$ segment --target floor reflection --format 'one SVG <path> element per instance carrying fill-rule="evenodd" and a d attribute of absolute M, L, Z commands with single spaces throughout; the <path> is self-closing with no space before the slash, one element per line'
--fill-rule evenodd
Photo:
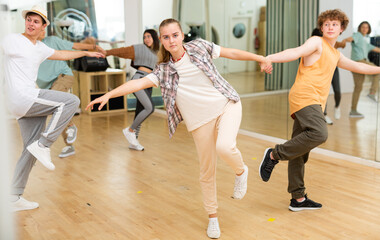
<path fill-rule="evenodd" d="M 240 94 L 248 94 L 258 92 L 263 92 L 265 91 L 264 86 L 264 80 L 265 74 L 260 72 L 239 72 L 235 73 L 230 73 L 221 75 L 235 88 L 235 90 Z"/>
<path fill-rule="evenodd" d="M 319 147 L 341 153 L 372 160 L 376 159 L 376 151 L 378 116 L 377 104 L 366 96 L 369 85 L 365 84 L 359 101 L 358 110 L 366 117 L 362 119 L 349 118 L 349 114 L 351 103 L 351 93 L 342 94 L 341 106 L 341 119 L 334 119 L 334 102 L 333 95 L 329 95 L 327 110 L 328 114 L 333 121 L 333 125 L 328 125 L 329 136 L 328 140 Z M 242 129 L 284 139 L 290 138 L 293 122 L 293 120 L 289 117 L 287 93 L 279 93 L 279 94 L 242 98 L 243 112 L 243 117 L 241 125 Z M 255 92 L 263 92 L 258 89 L 264 89 L 264 78 L 262 73 L 236 73 L 223 75 L 234 87 L 240 94 L 245 94 Z"/>

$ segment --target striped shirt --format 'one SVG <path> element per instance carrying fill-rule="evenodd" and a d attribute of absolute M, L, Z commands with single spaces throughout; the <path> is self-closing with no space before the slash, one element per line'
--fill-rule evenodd
<path fill-rule="evenodd" d="M 219 57 L 220 51 L 218 54 L 216 49 L 220 50 L 220 46 L 218 46 L 213 43 L 200 39 L 196 39 L 183 45 L 184 46 L 190 58 L 190 61 L 203 71 L 212 82 L 213 86 L 228 99 L 234 102 L 238 102 L 240 99 L 238 94 L 235 90 L 219 73 L 212 60 L 214 58 Z M 174 63 L 172 59 L 168 62 L 157 65 L 153 72 L 147 76 L 151 81 L 154 76 L 158 79 L 166 109 L 168 120 L 169 136 L 172 137 L 178 125 L 183 119 L 179 110 L 176 104 L 176 97 L 179 79 L 179 75 L 174 67 Z"/>

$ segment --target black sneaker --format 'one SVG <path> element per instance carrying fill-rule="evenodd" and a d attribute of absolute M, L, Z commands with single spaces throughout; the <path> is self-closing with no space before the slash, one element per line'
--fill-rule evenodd
<path fill-rule="evenodd" d="M 297 202 L 297 200 L 295 199 L 291 199 L 290 206 L 289 205 L 289 210 L 294 211 L 311 210 L 320 209 L 322 206 L 322 204 L 315 202 L 307 197 L 307 195 L 305 195 L 305 200 L 302 202 Z"/>
<path fill-rule="evenodd" d="M 277 160 L 272 160 L 270 157 L 270 153 L 274 150 L 271 148 L 267 148 L 265 151 L 264 156 L 259 169 L 259 173 L 262 180 L 266 182 L 268 181 L 275 166 L 279 161 Z"/>

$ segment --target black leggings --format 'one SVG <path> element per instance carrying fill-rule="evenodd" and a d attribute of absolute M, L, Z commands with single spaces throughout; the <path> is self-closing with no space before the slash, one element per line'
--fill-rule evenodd
<path fill-rule="evenodd" d="M 335 104 L 335 108 L 338 108 L 340 104 L 341 98 L 340 82 L 339 71 L 337 67 L 334 72 L 334 74 L 332 80 L 332 85 L 334 93 Z M 324 115 L 327 115 L 327 104 L 326 102 L 326 107 L 324 113 Z"/>

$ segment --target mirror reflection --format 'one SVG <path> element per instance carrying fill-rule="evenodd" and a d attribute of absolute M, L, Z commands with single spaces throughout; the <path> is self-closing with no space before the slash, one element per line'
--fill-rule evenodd
<path fill-rule="evenodd" d="M 222 46 L 240 49 L 264 55 L 299 46 L 309 37 L 316 26 L 316 21 L 319 11 L 318 7 L 321 1 L 316 0 L 304 2 L 285 0 L 281 6 L 273 0 L 154 0 L 143 0 L 141 4 L 142 19 L 141 32 L 149 28 L 157 29 L 160 22 L 165 18 L 174 17 L 180 21 L 185 35 L 185 42 L 201 37 Z M 293 124 L 288 112 L 288 91 L 291 87 L 297 73 L 299 61 L 282 64 L 275 64 L 272 76 L 261 73 L 256 63 L 220 59 L 216 59 L 215 63 L 220 73 L 241 95 L 243 107 L 242 129 L 282 139 L 289 139 Z M 373 85 L 376 90 L 372 98 L 367 96 L 370 92 L 373 80 L 368 76 L 364 77 L 356 110 L 365 117 L 350 117 L 355 82 L 352 73 L 339 69 L 339 88 L 341 95 L 338 105 L 335 97 L 338 93 L 331 90 L 326 109 L 326 120 L 330 120 L 328 141 L 319 147 L 332 151 L 371 160 L 380 160 L 377 148 L 379 137 L 379 124 L 378 85 Z M 87 37 L 92 36 L 106 49 L 126 46 L 124 18 L 124 0 L 109 6 L 102 1 L 93 0 L 86 7 L 83 1 L 60 1 L 54 2 L 57 23 L 51 31 L 61 37 L 80 42 Z M 372 28 L 371 33 L 363 37 L 376 47 L 380 47 L 380 19 L 373 9 L 380 7 L 378 1 L 367 0 L 367 5 L 355 0 L 349 28 L 337 41 L 342 41 L 358 32 L 358 25 L 363 21 L 368 21 Z M 122 59 L 109 56 L 108 61 L 112 67 L 131 71 L 129 63 Z M 345 47 L 338 50 L 347 57 L 351 57 L 352 43 L 346 42 Z M 379 53 L 372 56 L 373 63 L 379 65 Z M 109 17 L 110 9 L 116 10 L 120 12 Z M 83 16 L 75 11 L 83 12 Z"/>
<path fill-rule="evenodd" d="M 284 1 L 284 5 L 280 6 L 273 1 L 265 1 L 261 4 L 257 1 L 227 1 L 199 1 L 197 7 L 186 6 L 186 11 L 180 9 L 180 20 L 186 23 L 187 19 L 196 19 L 201 22 L 206 29 L 211 27 L 215 29 L 220 39 L 220 45 L 228 47 L 238 48 L 264 55 L 301 45 L 311 34 L 316 25 L 316 20 L 318 13 L 318 1 L 309 1 L 305 3 L 298 3 L 294 1 Z M 299 61 L 276 65 L 272 75 L 263 76 L 253 66 L 235 61 L 225 60 L 218 63 L 218 67 L 222 70 L 224 76 L 242 96 L 243 110 L 244 114 L 241 127 L 243 129 L 283 139 L 289 139 L 293 120 L 288 115 L 287 94 L 294 81 L 298 67 Z M 365 118 L 357 118 L 350 116 L 352 105 L 352 97 L 354 90 L 354 80 L 351 72 L 339 69 L 341 77 L 340 83 L 341 99 L 339 106 L 335 104 L 334 93 L 332 89 L 328 101 L 326 115 L 326 120 L 331 119 L 329 127 L 329 139 L 320 147 L 328 150 L 362 158 L 374 160 L 378 158 L 376 154 L 377 148 L 379 114 L 377 101 L 378 91 L 375 98 L 368 97 L 372 85 L 370 77 L 366 75 L 358 104 Z M 377 25 L 379 21 L 368 16 L 369 11 L 354 7 L 354 15 L 346 35 L 341 36 L 338 40 L 342 41 L 357 30 L 358 23 L 355 19 L 361 17 L 355 16 L 355 12 L 365 13 L 362 19 L 368 18 Z M 351 44 L 347 44 L 346 48 L 340 51 L 347 57 L 351 57 Z M 247 26 L 247 35 L 240 34 L 235 26 Z M 213 8 L 213 2 L 219 2 L 217 13 L 207 10 Z M 373 31 L 369 37 L 376 43 L 375 37 L 379 31 Z M 260 53 L 260 46 L 263 42 L 268 46 Z M 257 35 L 263 37 L 258 46 L 256 40 Z M 188 1 L 182 0 L 181 4 L 186 5 Z M 374 5 L 368 4 L 367 7 L 373 9 Z M 202 13 L 193 17 L 194 12 Z M 218 16 L 219 12 L 223 12 L 223 16 Z M 267 26 L 271 31 L 265 31 Z M 362 9 L 365 4 L 360 3 Z M 264 17 L 267 12 L 269 17 Z M 300 17 L 304 21 L 299 21 Z"/>

